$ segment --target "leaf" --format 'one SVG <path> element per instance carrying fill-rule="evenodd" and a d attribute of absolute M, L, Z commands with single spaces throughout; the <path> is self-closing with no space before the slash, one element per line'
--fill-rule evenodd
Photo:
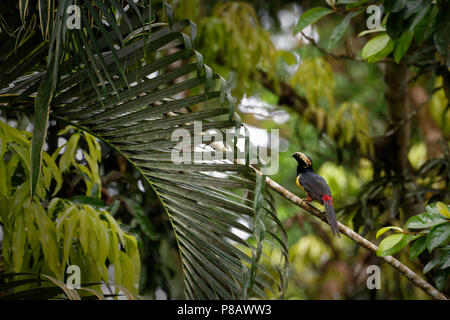
<path fill-rule="evenodd" d="M 450 241 L 450 222 L 440 224 L 432 228 L 429 233 L 427 239 L 427 248 L 430 253 L 433 250 L 437 247 L 445 245 Z"/>
<path fill-rule="evenodd" d="M 363 11 L 359 10 L 348 13 L 338 26 L 334 29 L 331 35 L 328 45 L 328 49 L 331 50 L 342 37 L 350 22 L 352 18 L 361 13 Z"/>
<path fill-rule="evenodd" d="M 71 249 L 73 241 L 75 231 L 78 224 L 79 219 L 77 215 L 73 215 L 64 225 L 64 233 L 63 246 L 62 267 L 65 271 L 65 265 L 68 263 L 69 253 Z"/>
<path fill-rule="evenodd" d="M 417 257 L 426 249 L 427 236 L 421 236 L 411 245 L 409 253 L 410 257 L 411 260 Z"/>
<path fill-rule="evenodd" d="M 52 1 L 48 0 L 39 0 L 38 2 L 39 12 L 41 31 L 44 39 L 46 39 L 50 30 L 49 29 L 50 22 L 52 18 L 52 5 L 53 5 Z"/>
<path fill-rule="evenodd" d="M 159 237 L 156 233 L 154 229 L 153 225 L 149 218 L 145 215 L 144 211 L 139 205 L 139 204 L 132 200 L 126 197 L 121 197 L 121 200 L 124 201 L 131 215 L 132 214 L 133 215 L 137 222 L 139 226 L 147 237 L 148 237 L 152 240 L 157 240 Z"/>
<path fill-rule="evenodd" d="M 399 227 L 391 226 L 386 226 L 388 227 L 384 227 L 378 230 L 378 232 L 376 234 L 376 238 L 378 238 L 387 231 L 392 229 L 395 230 L 400 231 L 398 232 L 403 232 L 403 229 Z"/>
<path fill-rule="evenodd" d="M 62 186 L 63 181 L 61 173 L 58 167 L 52 158 L 45 152 L 43 152 L 43 159 L 45 164 L 49 169 L 51 173 L 51 176 L 55 179 L 57 184 L 53 193 L 52 196 L 56 195 Z"/>
<path fill-rule="evenodd" d="M 377 255 L 380 256 L 386 256 L 391 255 L 397 252 L 407 245 L 408 241 L 408 235 L 404 234 L 395 234 L 390 236 L 389 236 L 382 240 L 377 250 Z"/>
<path fill-rule="evenodd" d="M 15 215 L 15 219 L 13 236 L 11 250 L 12 248 L 13 262 L 13 268 L 14 272 L 18 272 L 22 271 L 22 264 L 24 259 L 25 249 L 26 233 L 24 219 L 24 215 L 22 211 L 21 213 Z"/>
<path fill-rule="evenodd" d="M 366 43 L 362 50 L 362 58 L 368 60 L 369 64 L 370 63 L 376 62 L 386 57 L 393 50 L 394 46 L 393 42 L 387 34 L 382 34 L 372 39 Z"/>
<path fill-rule="evenodd" d="M 420 45 L 432 34 L 436 24 L 435 25 L 436 17 L 439 11 L 437 7 L 438 6 L 432 6 L 431 10 L 429 10 L 420 22 L 417 23 L 414 29 L 414 35 L 416 42 Z"/>
<path fill-rule="evenodd" d="M 379 27 L 381 28 L 377 28 L 366 30 L 365 30 L 359 33 L 358 36 L 359 37 L 363 36 L 367 34 L 379 32 L 384 32 L 387 30 L 383 27 Z"/>
<path fill-rule="evenodd" d="M 392 12 L 387 16 L 386 27 L 386 31 L 390 38 L 394 40 L 399 38 L 409 27 L 409 20 L 405 20 L 403 19 L 404 15 L 404 11 L 401 11 L 397 12 Z"/>
<path fill-rule="evenodd" d="M 399 64 L 400 60 L 407 51 L 411 43 L 413 38 L 413 34 L 409 31 L 405 31 L 399 39 L 394 41 L 394 60 Z"/>
<path fill-rule="evenodd" d="M 79 239 L 85 256 L 86 255 L 87 257 L 89 250 L 89 220 L 85 210 L 79 210 Z"/>
<path fill-rule="evenodd" d="M 36 222 L 38 226 L 39 233 L 39 237 L 44 254 L 45 260 L 51 270 L 58 278 L 61 274 L 61 267 L 59 259 L 58 247 L 57 243 L 56 234 L 56 230 L 55 226 L 51 220 L 47 215 L 40 203 L 34 201 L 31 203 L 31 207 L 34 212 Z"/>
<path fill-rule="evenodd" d="M 450 267 L 450 250 L 444 250 L 441 254 L 439 258 L 439 265 L 440 269 L 445 269 Z"/>
<path fill-rule="evenodd" d="M 106 209 L 108 206 L 101 200 L 97 198 L 85 196 L 83 195 L 78 195 L 73 197 L 67 200 L 75 204 L 82 205 L 88 205 L 98 210 L 101 209 Z"/>
<path fill-rule="evenodd" d="M 450 274 L 450 268 L 445 268 L 447 269 L 439 270 L 437 273 L 435 277 L 435 280 L 436 286 L 438 290 L 442 290 L 447 282 L 448 279 Z"/>
<path fill-rule="evenodd" d="M 414 14 L 414 13 L 423 11 L 425 7 L 428 4 L 424 3 L 423 4 L 423 0 L 407 0 L 409 1 L 405 1 L 406 5 L 406 12 L 405 12 L 403 17 L 405 20 L 407 19 Z"/>
<path fill-rule="evenodd" d="M 431 227 L 447 222 L 448 221 L 441 216 L 438 212 L 433 212 L 429 211 L 418 215 L 416 215 L 408 219 L 404 226 L 405 228 L 410 229 L 421 229 Z"/>
<path fill-rule="evenodd" d="M 436 208 L 446 219 L 450 219 L 450 212 L 448 206 L 441 202 L 437 202 L 436 204 Z"/>
<path fill-rule="evenodd" d="M 431 260 L 424 266 L 423 273 L 425 274 L 432 270 L 433 269 L 438 265 L 440 261 L 440 257 L 438 256 Z"/>
<path fill-rule="evenodd" d="M 300 32 L 305 28 L 310 25 L 314 23 L 323 17 L 333 12 L 333 10 L 327 8 L 317 7 L 309 10 L 303 13 L 300 17 L 294 29 L 294 35 L 298 34 Z"/>
<path fill-rule="evenodd" d="M 388 12 L 397 12 L 403 9 L 404 8 L 407 1 L 405 0 L 391 0 L 389 1 L 385 1 L 385 10 Z"/>
<path fill-rule="evenodd" d="M 31 178 L 30 190 L 32 196 L 34 195 L 40 174 L 41 168 L 42 155 L 48 124 L 48 119 L 50 111 L 50 104 L 53 94 L 52 81 L 51 72 L 48 71 L 42 81 L 39 87 L 38 94 L 36 98 L 33 135 L 30 154 L 31 162 L 30 160 L 31 166 L 30 172 Z"/>
<path fill-rule="evenodd" d="M 421 10 L 417 13 L 412 22 L 409 28 L 410 33 L 414 33 L 416 27 L 424 18 L 428 13 L 430 9 L 431 5 L 431 3 L 423 3 L 422 6 Z"/>

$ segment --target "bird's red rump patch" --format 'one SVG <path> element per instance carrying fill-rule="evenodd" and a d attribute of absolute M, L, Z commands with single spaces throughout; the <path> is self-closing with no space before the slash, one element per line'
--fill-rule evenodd
<path fill-rule="evenodd" d="M 324 194 L 322 198 L 324 202 L 331 202 L 332 206 L 333 205 L 333 201 L 331 196 L 325 195 Z"/>

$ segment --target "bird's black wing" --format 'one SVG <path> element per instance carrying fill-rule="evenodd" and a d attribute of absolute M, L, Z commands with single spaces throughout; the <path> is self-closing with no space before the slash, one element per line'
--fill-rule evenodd
<path fill-rule="evenodd" d="M 302 185 L 305 190 L 313 199 L 317 200 L 321 203 L 323 203 L 322 197 L 325 195 L 331 196 L 331 191 L 329 187 L 324 178 L 317 174 L 311 171 L 312 172 L 306 172 L 302 174 L 299 179 L 300 184 Z"/>

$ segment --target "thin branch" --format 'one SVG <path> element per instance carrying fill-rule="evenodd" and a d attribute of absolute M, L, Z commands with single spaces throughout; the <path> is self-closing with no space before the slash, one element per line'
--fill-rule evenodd
<path fill-rule="evenodd" d="M 301 32 L 302 36 L 306 39 L 324 55 L 331 57 L 334 59 L 339 60 L 349 60 L 359 62 L 368 62 L 357 57 L 353 57 L 348 55 L 337 55 L 327 50 L 319 45 L 313 38 L 308 36 L 302 31 Z"/>

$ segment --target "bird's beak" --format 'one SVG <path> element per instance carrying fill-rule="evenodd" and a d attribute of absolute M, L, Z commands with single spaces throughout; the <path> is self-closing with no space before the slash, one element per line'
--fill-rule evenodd
<path fill-rule="evenodd" d="M 297 160 L 301 160 L 305 165 L 309 166 L 311 165 L 311 161 L 307 156 L 300 152 L 296 152 L 292 154 L 292 157 L 296 159 Z"/>

